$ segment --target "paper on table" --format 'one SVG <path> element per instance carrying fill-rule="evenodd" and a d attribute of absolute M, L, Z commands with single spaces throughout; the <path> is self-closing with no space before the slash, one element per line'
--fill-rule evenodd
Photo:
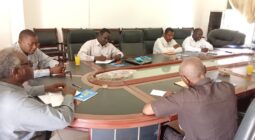
<path fill-rule="evenodd" d="M 150 94 L 152 95 L 159 96 L 164 96 L 164 95 L 166 92 L 167 91 L 157 90 L 153 89 Z"/>
<path fill-rule="evenodd" d="M 49 92 L 44 95 L 38 96 L 40 99 L 42 101 L 46 104 L 51 104 L 52 106 L 53 107 L 60 106 L 62 103 L 64 99 L 63 94 L 62 96 L 62 92 L 53 93 Z"/>
<path fill-rule="evenodd" d="M 175 84 L 182 87 L 187 88 L 188 88 L 188 87 L 185 82 L 181 81 L 176 82 L 173 84 Z"/>
<path fill-rule="evenodd" d="M 111 60 L 99 61 L 98 60 L 94 63 L 99 64 L 108 64 L 114 61 L 115 60 Z"/>

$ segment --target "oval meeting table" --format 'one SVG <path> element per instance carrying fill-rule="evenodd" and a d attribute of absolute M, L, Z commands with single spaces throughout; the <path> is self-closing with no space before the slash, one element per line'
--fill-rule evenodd
<path fill-rule="evenodd" d="M 248 63 L 253 61 L 253 52 L 247 49 L 219 49 L 208 53 L 201 53 L 187 52 L 173 55 L 169 54 L 153 55 L 147 55 L 152 58 L 152 63 L 143 65 L 135 65 L 127 63 L 123 60 L 121 64 L 112 63 L 110 64 L 97 64 L 90 62 L 86 62 L 82 61 L 80 66 L 75 66 L 74 62 L 67 62 L 67 69 L 71 71 L 72 75 L 71 77 L 67 76 L 63 78 L 51 77 L 44 77 L 35 80 L 43 84 L 49 84 L 61 81 L 69 85 L 75 84 L 80 86 L 82 90 L 86 89 L 90 89 L 98 93 L 96 95 L 85 102 L 78 102 L 75 108 L 75 118 L 70 127 L 79 130 L 89 131 L 90 137 L 91 140 L 157 140 L 159 136 L 160 125 L 165 122 L 177 119 L 177 115 L 174 114 L 171 116 L 163 118 L 157 118 L 154 116 L 147 116 L 142 114 L 142 110 L 144 105 L 161 97 L 150 94 L 153 89 L 176 92 L 184 87 L 173 84 L 181 80 L 178 74 L 179 65 L 183 59 L 192 56 L 200 57 L 207 68 L 207 76 L 216 81 L 227 81 L 233 84 L 235 86 L 237 98 L 244 98 L 250 96 L 255 88 L 255 75 L 246 76 L 246 68 Z M 220 75 L 221 72 L 229 74 L 229 76 Z"/>

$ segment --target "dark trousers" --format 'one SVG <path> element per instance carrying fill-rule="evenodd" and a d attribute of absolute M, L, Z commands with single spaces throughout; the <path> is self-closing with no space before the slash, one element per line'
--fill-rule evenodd
<path fill-rule="evenodd" d="M 160 140 L 183 140 L 184 136 L 184 135 L 180 133 L 176 130 L 168 125 L 165 125 L 161 126 L 161 131 Z"/>

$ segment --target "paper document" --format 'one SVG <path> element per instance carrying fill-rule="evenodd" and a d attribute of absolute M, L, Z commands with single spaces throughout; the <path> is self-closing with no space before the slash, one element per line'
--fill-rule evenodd
<path fill-rule="evenodd" d="M 62 96 L 62 92 L 53 93 L 49 92 L 44 95 L 38 96 L 40 99 L 42 101 L 46 104 L 51 104 L 52 107 L 60 106 L 62 103 L 64 99 L 63 94 Z"/>
<path fill-rule="evenodd" d="M 188 88 L 188 87 L 185 82 L 181 81 L 176 82 L 173 84 L 175 84 L 182 87 L 187 88 Z"/>
<path fill-rule="evenodd" d="M 99 64 L 108 64 L 114 61 L 115 60 L 111 60 L 99 61 L 98 60 L 94 63 Z"/>
<path fill-rule="evenodd" d="M 153 89 L 150 94 L 156 96 L 165 96 L 163 95 L 167 92 L 166 91 L 158 90 Z"/>

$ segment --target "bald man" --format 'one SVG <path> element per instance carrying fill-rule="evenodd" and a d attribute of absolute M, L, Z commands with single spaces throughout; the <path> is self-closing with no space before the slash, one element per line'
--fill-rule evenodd
<path fill-rule="evenodd" d="M 224 82 L 215 82 L 206 77 L 206 69 L 202 63 L 199 59 L 195 57 L 191 57 L 184 60 L 180 66 L 179 72 L 181 79 L 190 87 L 181 90 L 175 94 L 170 95 L 159 99 L 151 103 L 144 106 L 143 113 L 146 115 L 154 115 L 157 117 L 165 117 L 171 115 L 178 114 L 178 119 L 180 126 L 183 130 L 185 134 L 185 136 L 179 133 L 171 127 L 167 126 L 162 127 L 161 138 L 163 140 L 183 140 L 181 139 L 190 140 L 232 140 L 236 131 L 237 127 L 237 115 L 236 98 L 234 88 L 230 83 Z"/>

